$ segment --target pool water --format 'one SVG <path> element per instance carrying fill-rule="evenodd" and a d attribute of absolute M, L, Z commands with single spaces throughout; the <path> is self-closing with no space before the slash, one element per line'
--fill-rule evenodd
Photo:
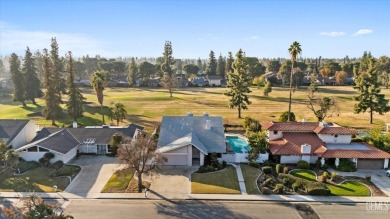
<path fill-rule="evenodd" d="M 250 149 L 250 145 L 249 147 L 247 140 L 237 136 L 226 136 L 227 141 L 228 143 L 232 148 L 235 153 L 239 153 L 248 152 Z"/>

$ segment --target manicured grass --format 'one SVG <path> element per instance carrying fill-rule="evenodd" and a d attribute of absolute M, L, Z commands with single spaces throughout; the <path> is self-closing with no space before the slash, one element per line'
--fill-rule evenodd
<path fill-rule="evenodd" d="M 369 196 L 372 194 L 371 193 L 368 187 L 361 183 L 356 181 L 346 181 L 339 185 L 338 185 L 326 183 L 326 185 L 334 196 Z M 306 170 L 295 170 L 290 173 L 291 175 L 312 181 L 317 181 L 315 175 L 312 171 Z"/>
<path fill-rule="evenodd" d="M 54 170 L 49 168 L 43 167 L 38 167 L 40 168 L 33 169 L 22 175 L 18 176 L 14 176 L 13 173 L 14 171 L 10 169 L 0 174 L 0 191 L 7 192 L 26 192 L 30 191 L 41 192 L 54 192 L 54 185 L 57 185 L 57 191 L 63 191 L 69 183 L 69 179 L 66 177 L 51 177 L 50 175 Z"/>
<path fill-rule="evenodd" d="M 230 166 L 225 169 L 220 171 L 207 173 L 193 173 L 191 176 L 191 190 L 193 194 L 240 194 L 239 184 L 235 168 Z"/>
<path fill-rule="evenodd" d="M 292 170 L 290 174 L 296 177 L 302 178 L 310 181 L 317 181 L 316 178 L 316 176 L 314 172 L 309 170 L 294 170 L 293 172 Z"/>
<path fill-rule="evenodd" d="M 169 93 L 164 88 L 106 88 L 104 91 L 104 105 L 109 106 L 111 102 L 120 101 L 125 105 L 128 115 L 123 124 L 136 123 L 144 126 L 150 130 L 154 129 L 155 125 L 160 122 L 163 115 L 184 115 L 188 112 L 192 112 L 196 115 L 200 115 L 204 112 L 208 112 L 210 115 L 223 116 L 224 121 L 234 124 L 242 124 L 242 119 L 237 119 L 237 109 L 229 109 L 228 104 L 228 97 L 222 94 L 228 88 L 178 88 L 174 93 L 172 98 L 169 97 Z M 322 96 L 333 96 L 339 104 L 339 113 L 335 114 L 330 118 L 327 118 L 327 122 L 335 122 L 341 125 L 367 129 L 378 128 L 383 128 L 385 121 L 390 121 L 390 114 L 380 115 L 375 113 L 374 118 L 374 124 L 369 125 L 369 113 L 359 114 L 354 114 L 353 107 L 355 103 L 351 98 L 357 95 L 356 91 L 350 86 L 320 86 L 319 91 Z M 242 117 L 251 116 L 262 121 L 271 120 L 277 120 L 281 112 L 288 110 L 288 97 L 289 89 L 282 87 L 274 87 L 272 92 L 268 98 L 262 96 L 263 90 L 252 87 L 249 97 L 252 102 L 248 110 L 242 110 Z M 51 126 L 51 121 L 44 119 L 38 112 L 42 111 L 44 104 L 43 99 L 37 99 L 38 106 L 27 102 L 27 107 L 22 107 L 20 103 L 12 101 L 11 95 L 4 95 L 0 101 L 0 107 L 1 111 L 0 118 L 10 118 L 31 119 L 41 126 Z M 84 116 L 77 121 L 82 125 L 101 125 L 101 111 L 95 94 L 92 88 L 81 88 L 83 94 L 86 98 L 85 111 Z M 307 107 L 307 87 L 302 87 L 293 93 L 292 100 L 292 110 L 295 114 L 297 119 L 307 118 L 310 121 L 317 121 L 314 115 Z M 60 125 L 68 126 L 72 124 L 73 119 L 68 115 L 64 113 L 56 123 Z M 382 93 L 386 95 L 386 98 L 390 98 L 390 89 L 383 89 Z M 111 122 L 106 118 L 106 122 Z"/>
<path fill-rule="evenodd" d="M 132 180 L 135 172 L 129 169 L 123 169 L 115 172 L 108 181 L 104 187 L 101 192 L 104 193 L 118 193 L 125 192 L 128 186 L 130 181 Z"/>
<path fill-rule="evenodd" d="M 258 169 L 247 165 L 240 165 L 241 167 L 245 183 L 245 186 L 248 194 L 260 194 L 256 181 L 259 176 L 262 172 Z"/>
<path fill-rule="evenodd" d="M 369 196 L 372 194 L 371 193 L 368 187 L 361 183 L 356 181 L 346 181 L 339 185 L 333 185 L 327 184 L 327 186 L 331 191 L 332 195 L 339 196 Z"/>

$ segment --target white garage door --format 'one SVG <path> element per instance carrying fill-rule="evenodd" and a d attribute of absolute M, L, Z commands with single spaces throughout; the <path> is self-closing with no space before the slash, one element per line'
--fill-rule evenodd
<path fill-rule="evenodd" d="M 188 164 L 188 155 L 175 155 L 163 154 L 163 156 L 167 159 L 165 163 L 164 161 L 164 165 L 179 166 L 187 166 Z"/>

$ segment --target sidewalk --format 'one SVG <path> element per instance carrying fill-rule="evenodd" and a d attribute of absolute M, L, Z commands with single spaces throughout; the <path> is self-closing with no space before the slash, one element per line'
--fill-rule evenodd
<path fill-rule="evenodd" d="M 290 195 L 235 195 L 213 194 L 161 194 L 149 191 L 147 199 L 144 193 L 94 193 L 85 198 L 83 194 L 73 194 L 64 192 L 56 193 L 34 193 L 37 195 L 45 199 L 62 199 L 66 200 L 73 199 L 134 199 L 164 200 L 198 200 L 221 201 L 246 201 L 289 202 L 312 202 L 335 203 L 355 203 L 378 202 L 390 202 L 390 197 L 356 197 L 322 196 L 312 196 Z M 0 192 L 0 198 L 18 198 L 33 194 L 31 193 Z"/>

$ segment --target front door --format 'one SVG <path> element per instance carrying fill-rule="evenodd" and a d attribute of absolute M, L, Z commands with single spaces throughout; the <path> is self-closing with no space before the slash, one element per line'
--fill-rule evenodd
<path fill-rule="evenodd" d="M 97 154 L 106 154 L 106 145 L 97 145 Z"/>

